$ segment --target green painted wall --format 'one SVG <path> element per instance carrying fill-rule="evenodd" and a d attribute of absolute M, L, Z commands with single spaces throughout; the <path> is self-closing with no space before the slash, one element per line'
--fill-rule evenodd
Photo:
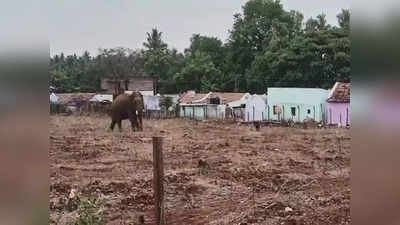
<path fill-rule="evenodd" d="M 326 100 L 330 90 L 307 88 L 268 88 L 268 105 L 267 112 L 269 120 L 276 120 L 283 119 L 285 120 L 292 119 L 296 122 L 301 122 L 307 118 L 307 114 L 311 118 L 312 118 L 319 122 L 323 121 L 325 112 Z M 278 114 L 274 114 L 274 106 L 280 107 L 281 111 L 280 117 Z M 293 116 L 292 111 L 295 115 Z"/>
<path fill-rule="evenodd" d="M 180 108 L 180 117 L 193 118 L 200 120 L 211 119 L 220 119 L 225 115 L 221 115 L 222 111 L 218 109 L 218 105 L 181 105 Z"/>

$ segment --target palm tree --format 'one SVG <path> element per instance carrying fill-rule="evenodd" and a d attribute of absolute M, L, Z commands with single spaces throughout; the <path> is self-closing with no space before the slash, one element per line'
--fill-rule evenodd
<path fill-rule="evenodd" d="M 152 33 L 147 32 L 147 42 L 144 42 L 143 44 L 146 49 L 147 47 L 147 50 L 152 51 L 161 49 L 165 49 L 167 48 L 167 44 L 162 41 L 162 32 L 160 32 L 156 29 L 158 28 L 153 28 L 151 32 Z"/>

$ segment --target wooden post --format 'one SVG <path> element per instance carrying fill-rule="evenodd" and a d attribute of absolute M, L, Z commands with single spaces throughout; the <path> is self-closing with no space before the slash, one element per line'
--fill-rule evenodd
<path fill-rule="evenodd" d="M 164 175 L 163 168 L 163 159 L 162 144 L 163 140 L 162 137 L 153 137 L 153 185 L 155 201 L 155 212 L 156 224 L 159 225 L 164 225 L 164 194 L 163 179 Z"/>
<path fill-rule="evenodd" d="M 260 122 L 258 121 L 253 121 L 253 124 L 256 129 L 256 131 L 260 131 Z"/>

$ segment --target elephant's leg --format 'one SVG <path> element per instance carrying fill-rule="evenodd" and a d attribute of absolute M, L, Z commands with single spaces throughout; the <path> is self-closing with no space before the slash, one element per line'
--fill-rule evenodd
<path fill-rule="evenodd" d="M 135 132 L 138 128 L 137 118 L 135 114 L 133 113 L 132 112 L 129 116 L 130 121 L 131 123 L 132 131 Z"/>
<path fill-rule="evenodd" d="M 139 113 L 138 118 L 138 122 L 140 131 L 143 131 L 143 124 L 142 115 L 143 114 Z"/>
<path fill-rule="evenodd" d="M 131 124 L 132 132 L 135 132 L 136 130 L 135 123 L 133 119 L 131 118 L 130 120 Z"/>
<path fill-rule="evenodd" d="M 140 128 L 138 122 L 138 117 L 135 115 L 133 118 L 133 122 L 136 130 L 140 131 Z"/>
<path fill-rule="evenodd" d="M 111 124 L 109 129 L 112 131 L 113 131 L 115 126 L 116 122 L 115 120 L 112 120 Z"/>
<path fill-rule="evenodd" d="M 118 123 L 118 127 L 120 132 L 122 132 L 122 120 L 120 120 L 116 123 Z"/>

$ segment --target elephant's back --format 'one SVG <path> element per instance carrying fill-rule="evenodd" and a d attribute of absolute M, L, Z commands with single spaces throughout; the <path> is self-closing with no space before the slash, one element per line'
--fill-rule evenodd
<path fill-rule="evenodd" d="M 118 117 L 124 117 L 121 119 L 126 119 L 130 111 L 132 110 L 133 104 L 131 100 L 128 95 L 124 94 L 117 96 L 111 106 L 111 115 L 113 118 Z"/>

